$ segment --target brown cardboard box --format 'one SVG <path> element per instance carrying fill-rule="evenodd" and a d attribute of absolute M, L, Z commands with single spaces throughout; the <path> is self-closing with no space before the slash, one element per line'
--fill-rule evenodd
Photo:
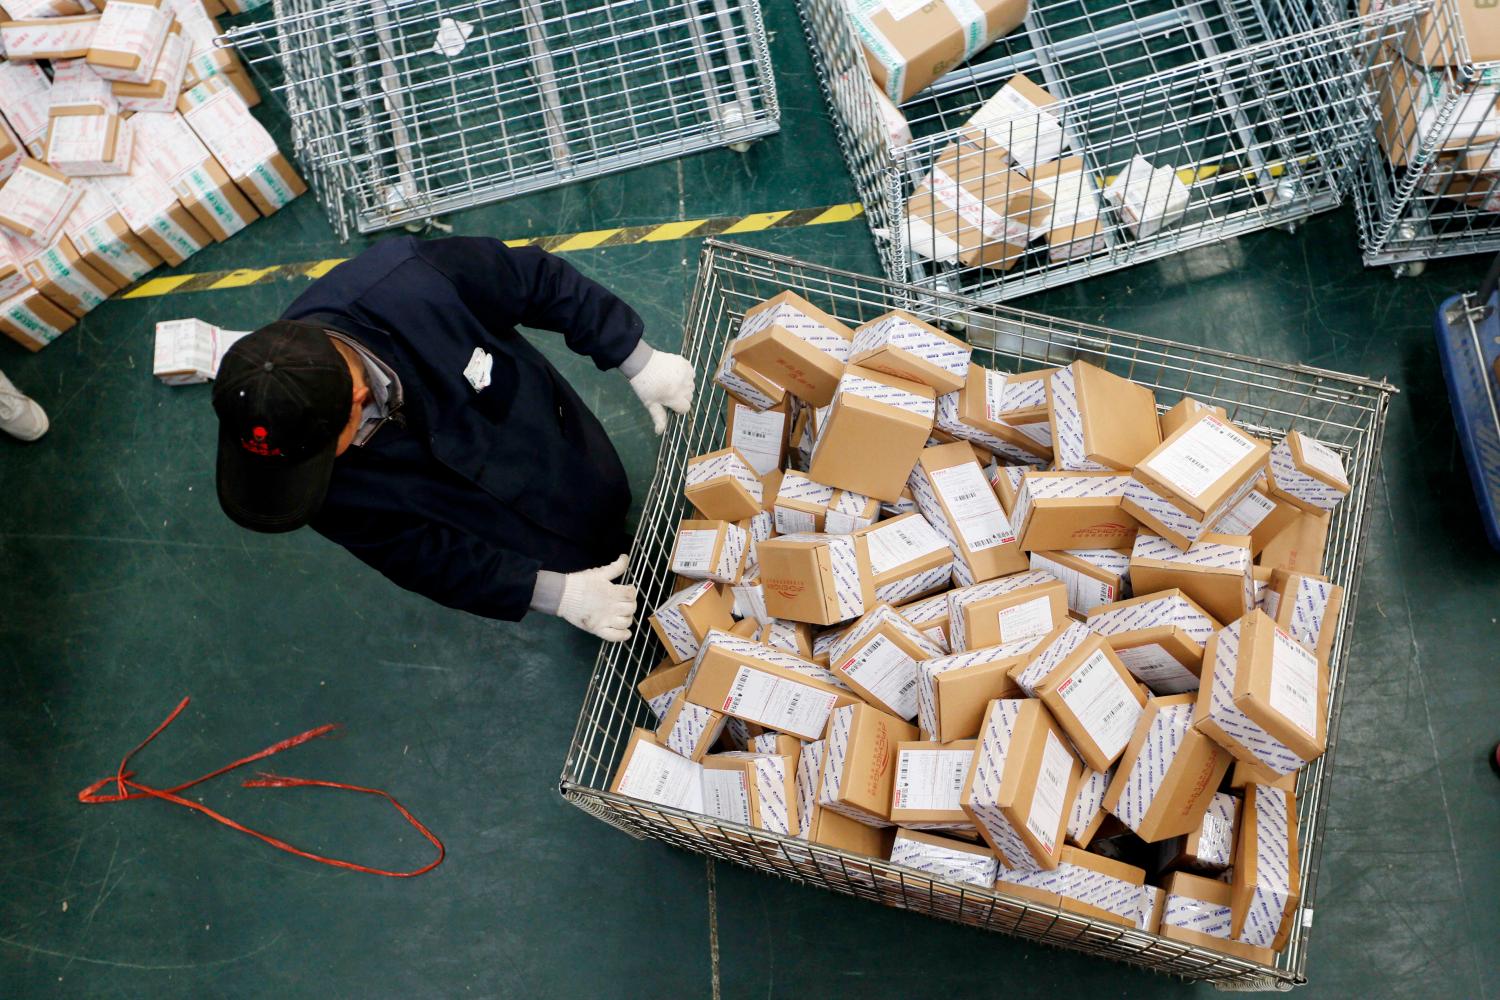
<path fill-rule="evenodd" d="M 682 691 L 692 666 L 691 662 L 673 664 L 669 657 L 664 659 L 650 673 L 637 684 L 637 692 L 649 705 L 658 721 L 665 716 L 677 693 Z"/>
<path fill-rule="evenodd" d="M 1259 555 L 1259 565 L 1310 574 L 1321 572 L 1325 554 L 1331 516 L 1325 513 L 1300 512 L 1295 519 L 1267 542 Z"/>
<path fill-rule="evenodd" d="M 130 174 L 123 176 L 95 178 L 92 184 L 104 192 L 134 233 L 168 264 L 175 266 L 212 242 L 212 238 L 196 221 L 146 159 L 143 144 L 133 141 Z M 124 125 L 134 131 L 133 123 L 127 120 Z"/>
<path fill-rule="evenodd" d="M 986 846 L 906 828 L 897 829 L 890 857 L 892 864 L 908 867 L 948 881 L 965 883 L 986 889 L 992 888 L 998 871 L 998 861 Z M 932 888 L 934 894 L 942 894 L 947 887 L 935 884 Z"/>
<path fill-rule="evenodd" d="M 1135 928 L 1141 890 L 1145 877 L 1144 869 L 1069 846 L 1063 846 L 1056 870 L 1035 869 L 1001 870 L 995 888 L 1002 892 L 1033 900 L 1093 919 Z"/>
<path fill-rule="evenodd" d="M 1066 587 L 1048 573 L 1028 571 L 949 592 L 950 641 L 953 651 L 958 652 L 1047 635 L 1068 621 Z"/>
<path fill-rule="evenodd" d="M 118 5 L 112 3 L 106 7 L 93 35 L 87 53 L 88 66 L 101 78 L 132 83 L 148 83 L 167 40 L 174 18 L 173 6 L 166 0 L 119 0 Z"/>
<path fill-rule="evenodd" d="M 1130 566 L 1132 584 L 1136 592 L 1146 594 L 1178 588 L 1219 622 L 1234 622 L 1255 604 L 1248 537 L 1206 533 L 1185 552 L 1166 539 L 1142 532 L 1135 541 Z"/>
<path fill-rule="evenodd" d="M 50 243 L 61 231 L 64 223 L 82 195 L 82 189 L 63 173 L 41 161 L 28 157 L 22 159 L 9 178 L 0 185 L 0 225 L 16 234 L 41 243 Z"/>
<path fill-rule="evenodd" d="M 753 517 L 762 511 L 763 499 L 762 482 L 746 458 L 733 447 L 712 452 L 689 459 L 684 481 L 684 495 L 705 520 L 736 521 Z"/>
<path fill-rule="evenodd" d="M 1500 137 L 1500 120 L 1495 113 L 1495 87 L 1490 83 L 1478 84 L 1454 80 L 1454 73 L 1429 71 L 1406 60 L 1388 46 L 1380 51 L 1372 82 L 1379 94 L 1378 118 L 1375 123 L 1378 142 L 1394 166 L 1406 166 L 1428 145 L 1441 153 L 1493 145 Z M 1457 89 L 1456 110 L 1448 110 L 1445 124 L 1438 127 L 1436 113 L 1451 101 Z M 1473 0 L 1458 0 L 1466 4 Z"/>
<path fill-rule="evenodd" d="M 755 640 L 760 632 L 759 622 L 749 619 L 736 622 L 727 629 L 728 633 L 736 637 Z"/>
<path fill-rule="evenodd" d="M 1442 8 L 1444 16 L 1428 13 L 1421 15 L 1406 38 L 1406 58 L 1421 66 L 1443 65 L 1461 57 L 1466 49 L 1470 64 L 1500 60 L 1500 19 L 1495 18 L 1495 7 L 1485 0 L 1455 0 L 1451 7 L 1456 8 L 1458 20 L 1457 31 L 1449 26 L 1448 7 Z M 1368 13 L 1371 8 L 1370 0 L 1361 0 L 1360 13 Z"/>
<path fill-rule="evenodd" d="M 0 114 L 19 140 L 24 151 L 37 158 L 45 154 L 44 144 L 51 98 L 52 81 L 38 63 L 0 60 Z M 13 162 L 6 171 L 0 171 L 8 176 L 8 170 L 14 168 Z"/>
<path fill-rule="evenodd" d="M 100 14 L 8 20 L 0 23 L 0 49 L 12 60 L 26 60 L 80 58 L 86 56 L 100 20 Z"/>
<path fill-rule="evenodd" d="M 1274 570 L 1263 601 L 1263 608 L 1275 621 L 1277 625 L 1326 663 L 1337 632 L 1342 610 L 1343 588 L 1321 577 L 1308 574 L 1292 573 L 1280 569 Z"/>
<path fill-rule="evenodd" d="M 1023 173 L 1009 168 L 1010 158 L 1002 144 L 982 130 L 965 129 L 940 152 L 928 176 L 920 183 L 907 202 L 904 219 L 907 245 L 914 256 L 931 260 L 1010 270 L 1025 253 L 1031 230 L 1046 219 L 1051 202 Z"/>
<path fill-rule="evenodd" d="M 0 116 L 0 183 L 9 177 L 21 160 L 27 153 L 21 140 L 4 118 Z"/>
<path fill-rule="evenodd" d="M 1018 531 L 1020 527 L 1014 525 L 1013 514 L 1024 474 L 1030 466 L 1018 465 L 1002 465 L 998 461 L 989 468 L 988 479 L 997 496 L 1008 519 L 1012 519 L 1013 525 Z"/>
<path fill-rule="evenodd" d="M 687 684 L 687 700 L 777 732 L 786 733 L 807 741 L 819 738 L 834 708 L 860 702 L 854 694 L 819 678 L 829 676 L 826 671 L 781 651 L 740 640 L 706 642 Z"/>
<path fill-rule="evenodd" d="M 1284 790 L 1251 784 L 1246 791 L 1234 861 L 1231 901 L 1231 937 L 1248 945 L 1280 951 L 1287 945 L 1299 903 L 1301 890 L 1297 838 L 1297 815 L 1295 794 Z"/>
<path fill-rule="evenodd" d="M 675 593 L 654 610 L 648 621 L 670 657 L 677 662 L 689 660 L 697 654 L 699 646 L 713 629 L 728 630 L 734 623 L 731 600 L 723 590 L 711 581 L 701 581 Z"/>
<path fill-rule="evenodd" d="M 71 177 L 87 177 L 128 174 L 133 132 L 123 128 L 119 114 L 101 104 L 76 104 L 53 107 L 50 112 L 46 152 L 47 162 Z"/>
<path fill-rule="evenodd" d="M 1024 661 L 1042 640 L 1038 637 L 925 660 L 918 664 L 919 725 L 927 737 L 945 741 L 977 737 L 988 704 L 995 699 L 1018 699 L 1025 696 L 1010 676 L 1011 667 Z"/>
<path fill-rule="evenodd" d="M 1195 696 L 1191 693 L 1148 699 L 1127 749 L 1117 765 L 1103 804 L 1106 809 L 1146 842 L 1154 842 L 1188 833 L 1198 827 L 1231 761 L 1230 755 L 1193 726 Z"/>
<path fill-rule="evenodd" d="M 1212 413 L 1202 413 L 1182 426 L 1138 464 L 1133 471 L 1134 487 L 1126 493 L 1125 510 L 1144 526 L 1185 549 L 1248 494 L 1263 471 L 1271 445 L 1242 431 L 1230 422 Z"/>
<path fill-rule="evenodd" d="M 828 650 L 830 668 L 843 683 L 870 704 L 908 722 L 917 716 L 917 662 L 941 655 L 942 651 L 889 605 L 880 604 L 850 626 Z"/>
<path fill-rule="evenodd" d="M 1166 896 L 1159 931 L 1162 937 L 1269 966 L 1274 965 L 1275 955 L 1268 949 L 1258 948 L 1230 939 L 1232 889 L 1227 883 L 1182 872 L 1170 874 L 1163 888 Z"/>
<path fill-rule="evenodd" d="M 1106 771 L 1123 754 L 1130 741 L 1148 695 L 1101 637 L 1093 635 L 1033 684 L 1034 696 L 1042 701 L 1071 741 L 1075 750 L 1087 766 L 1097 771 Z"/>
<path fill-rule="evenodd" d="M 889 854 L 896 833 L 894 827 L 876 828 L 849 818 L 830 809 L 815 807 L 813 811 L 807 839 L 812 843 L 856 854 L 877 858 L 886 858 Z"/>
<path fill-rule="evenodd" d="M 1011 677 L 1027 697 L 1035 698 L 1037 684 L 1083 645 L 1094 648 L 1099 637 L 1081 623 L 1065 617 L 1054 630 L 1043 637 L 1022 661 L 1011 668 Z"/>
<path fill-rule="evenodd" d="M 939 394 L 955 392 L 964 387 L 971 351 L 968 344 L 904 311 L 894 310 L 855 329 L 848 360 L 850 364 L 927 385 Z"/>
<path fill-rule="evenodd" d="M 1349 493 L 1350 488 L 1342 457 L 1325 444 L 1293 430 L 1271 451 L 1268 478 L 1272 494 L 1305 511 L 1318 513 L 1336 508 Z"/>
<path fill-rule="evenodd" d="M 694 761 L 700 761 L 717 742 L 724 729 L 727 717 L 709 708 L 688 703 L 685 690 L 679 690 L 656 730 L 655 738 L 660 745 Z"/>
<path fill-rule="evenodd" d="M 1107 228 L 1100 220 L 1101 201 L 1100 194 L 1081 157 L 1071 156 L 1039 165 L 1031 174 L 1036 185 L 1052 202 L 1051 211 L 1045 225 L 1045 236 L 1048 247 L 1049 260 L 1055 262 L 1076 260 L 1108 249 Z"/>
<path fill-rule="evenodd" d="M 828 510 L 836 492 L 834 488 L 814 481 L 798 472 L 789 471 L 780 476 L 772 507 L 775 519 L 776 534 L 786 535 L 824 532 Z"/>
<path fill-rule="evenodd" d="M 1200 685 L 1205 643 L 1222 626 L 1185 594 L 1176 588 L 1098 607 L 1089 613 L 1087 623 L 1089 628 L 1101 635 L 1135 678 L 1156 695 L 1172 695 L 1197 690 Z"/>
<path fill-rule="evenodd" d="M 1248 784 L 1259 784 L 1278 788 L 1295 793 L 1299 771 L 1279 775 L 1257 764 L 1237 759 L 1233 762 L 1228 778 L 1228 789 L 1233 790 L 1243 790 Z"/>
<path fill-rule="evenodd" d="M 890 0 L 850 16 L 863 47 L 866 63 L 875 82 L 894 103 L 901 104 L 998 37 L 1018 27 L 1027 13 L 1027 0 L 978 0 L 977 6 L 985 15 L 983 24 L 972 27 L 961 21 L 949 7 L 941 4 L 921 5 L 894 3 Z"/>
<path fill-rule="evenodd" d="M 1159 416 L 1160 431 L 1163 442 L 1182 427 L 1204 413 L 1211 413 L 1227 421 L 1229 416 L 1223 407 L 1204 403 L 1191 397 L 1183 397 L 1180 401 Z"/>
<path fill-rule="evenodd" d="M 726 446 L 736 448 L 758 475 L 763 476 L 786 466 L 789 436 L 791 431 L 789 407 L 786 399 L 763 411 L 731 398 L 725 405 L 726 433 Z"/>
<path fill-rule="evenodd" d="M 1165 907 L 1166 893 L 1161 887 L 1150 885 L 1142 885 L 1135 925 L 1137 930 L 1155 934 L 1160 932 Z"/>
<path fill-rule="evenodd" d="M 955 436 L 975 443 L 1010 460 L 1028 464 L 1050 460 L 1052 454 L 1050 429 L 1044 438 L 1027 433 L 1039 421 L 1045 426 L 1045 405 L 1039 417 L 1021 411 L 1030 408 L 1018 406 L 1034 388 L 1039 388 L 1045 401 L 1045 379 L 1026 375 L 1009 375 L 970 364 L 963 387 L 956 393 L 956 427 L 946 422 L 947 408 L 939 401 L 938 426 Z M 1026 419 L 1019 427 L 1010 423 L 1018 414 Z M 1001 443 L 1004 447 L 996 448 L 995 442 Z"/>
<path fill-rule="evenodd" d="M 263 216 L 269 216 L 306 191 L 306 185 L 279 150 L 270 134 L 251 114 L 247 104 L 227 78 L 216 75 L 181 94 L 177 109 L 237 186 Z"/>
<path fill-rule="evenodd" d="M 29 287 L 0 303 L 0 331 L 22 346 L 35 353 L 75 325 L 76 321 L 71 315 L 48 300 L 38 290 Z"/>
<path fill-rule="evenodd" d="M 1237 504 L 1231 505 L 1213 525 L 1213 530 L 1221 534 L 1250 536 L 1252 554 L 1258 556 L 1275 537 L 1296 521 L 1300 511 L 1290 503 L 1273 495 L 1266 479 L 1263 475 Z"/>
<path fill-rule="evenodd" d="M 1225 871 L 1235 863 L 1235 847 L 1239 838 L 1237 833 L 1240 798 L 1225 792 L 1219 792 L 1214 795 L 1199 825 L 1187 834 L 1160 842 L 1159 870 L 1186 870 L 1213 874 Z"/>
<path fill-rule="evenodd" d="M 850 365 L 840 380 L 827 419 L 816 440 L 808 472 L 814 480 L 885 501 L 896 501 L 906 486 L 908 476 L 932 430 L 935 408 L 933 390 L 928 386 Z"/>
<path fill-rule="evenodd" d="M 184 37 L 181 23 L 174 18 L 161 52 L 152 71 L 150 80 L 142 83 L 115 81 L 109 86 L 122 111 L 135 112 L 167 112 L 175 109 L 177 97 L 182 90 L 189 52 L 189 41 Z"/>
<path fill-rule="evenodd" d="M 1130 549 L 1103 548 L 1105 549 L 1044 550 L 1031 552 L 1029 565 L 1032 570 L 1050 573 L 1064 583 L 1067 593 L 1068 609 L 1076 615 L 1085 615 L 1094 608 L 1117 601 L 1127 587 Z"/>
<path fill-rule="evenodd" d="M 953 554 L 953 578 L 960 587 L 1027 569 L 1027 559 L 1017 543 L 1015 533 L 967 443 L 958 442 L 923 449 L 910 475 L 909 486 L 925 519 L 945 538 Z"/>
<path fill-rule="evenodd" d="M 1240 760 L 1258 764 L 1277 774 L 1292 773 L 1323 754 L 1326 744 L 1327 709 L 1329 678 L 1326 662 L 1311 653 L 1259 609 L 1220 630 L 1205 647 L 1205 678 L 1196 700 L 1195 727 Z"/>
<path fill-rule="evenodd" d="M 783 388 L 749 369 L 734 356 L 734 343 L 727 346 L 715 373 L 715 383 L 732 398 L 756 410 L 764 410 L 779 404 L 788 398 Z M 797 439 L 795 434 L 792 439 L 794 443 Z"/>
<path fill-rule="evenodd" d="M 773 618 L 756 630 L 757 641 L 776 649 L 780 649 L 806 660 L 812 660 L 814 653 L 813 646 L 814 630 L 811 624 Z"/>
<path fill-rule="evenodd" d="M 705 765 L 712 768 L 717 760 L 740 760 L 746 763 L 746 770 L 751 779 L 749 783 L 755 807 L 755 826 L 773 833 L 794 837 L 800 835 L 801 817 L 798 811 L 796 772 L 800 754 L 800 740 L 775 734 L 755 737 L 755 742 L 768 744 L 767 749 L 723 753 L 705 760 Z"/>
<path fill-rule="evenodd" d="M 30 281 L 26 274 L 22 264 L 11 251 L 9 239 L 0 238 L 0 301 L 3 301 L 21 293 L 31 287 Z"/>
<path fill-rule="evenodd" d="M 896 610 L 946 654 L 951 650 L 949 643 L 949 617 L 946 591 L 897 606 Z"/>
<path fill-rule="evenodd" d="M 1056 868 L 1061 854 L 1067 817 L 1082 771 L 1063 734 L 1039 701 L 1002 699 L 992 702 L 982 723 L 978 749 L 961 797 L 962 807 L 1005 867 Z"/>
<path fill-rule="evenodd" d="M 1028 470 L 1024 475 L 1010 519 L 1021 540 L 1021 547 L 1027 551 L 1108 548 L 1117 548 L 1131 545 L 1136 536 L 1137 521 L 1123 510 L 1124 496 L 1131 477 L 1114 471 L 1064 472 Z"/>
<path fill-rule="evenodd" d="M 858 616 L 875 603 L 875 595 L 867 574 L 868 551 L 861 535 L 803 535 L 777 536 L 757 545 L 767 610 L 773 617 L 824 625 L 846 621 Z"/>
<path fill-rule="evenodd" d="M 843 323 L 793 292 L 785 291 L 747 310 L 732 348 L 734 357 L 741 365 L 813 406 L 825 406 L 831 401 L 849 357 L 853 334 Z"/>
<path fill-rule="evenodd" d="M 1054 468 L 1061 471 L 1114 470 L 1129 472 L 1162 442 L 1152 390 L 1080 360 L 1051 374 L 1048 385 L 1049 415 L 1055 446 Z"/>
<path fill-rule="evenodd" d="M 169 185 L 200 226 L 218 241 L 226 240 L 259 217 L 255 209 L 181 115 L 174 113 L 139 113 L 130 118 L 137 144 L 142 147 L 151 166 Z"/>
<path fill-rule="evenodd" d="M 972 829 L 972 824 L 959 801 L 978 741 L 970 739 L 945 743 L 929 740 L 900 742 L 896 748 L 895 773 L 889 818 L 894 824 L 911 829 Z"/>
<path fill-rule="evenodd" d="M 731 522 L 702 520 L 685 520 L 680 523 L 669 564 L 672 572 L 690 579 L 708 580 L 731 585 L 739 582 L 746 560 L 748 545 L 748 534 L 743 528 Z"/>
<path fill-rule="evenodd" d="M 650 730 L 637 728 L 632 732 L 609 788 L 610 792 L 670 807 L 701 813 L 703 809 L 701 766 L 660 746 Z"/>
<path fill-rule="evenodd" d="M 990 96 L 965 124 L 967 130 L 982 130 L 989 140 L 1002 147 L 1010 164 L 1029 178 L 1045 173 L 1046 165 L 1060 157 L 1065 141 L 1056 97 L 1022 74 L 1016 74 L 1001 88 Z"/>
<path fill-rule="evenodd" d="M 64 232 L 88 266 L 116 288 L 122 288 L 162 263 L 161 258 L 133 231 L 100 187 L 91 182 L 83 184 L 84 194 L 64 224 Z"/>
<path fill-rule="evenodd" d="M 869 705 L 857 703 L 834 708 L 828 720 L 826 739 L 827 746 L 817 802 L 820 808 L 837 812 L 868 825 L 880 827 L 889 825 L 897 745 L 917 740 L 918 734 L 914 727 Z"/>
<path fill-rule="evenodd" d="M 0 235 L 9 242 L 12 255 L 20 260 L 32 285 L 47 298 L 79 319 L 104 302 L 117 287 L 85 263 L 66 235 L 60 235 L 53 241 L 46 244 Z"/>
<path fill-rule="evenodd" d="M 854 532 L 867 558 L 867 563 L 861 563 L 861 568 L 876 600 L 894 604 L 903 604 L 947 589 L 951 580 L 951 552 L 943 539 L 920 514 L 913 512 L 884 520 Z"/>

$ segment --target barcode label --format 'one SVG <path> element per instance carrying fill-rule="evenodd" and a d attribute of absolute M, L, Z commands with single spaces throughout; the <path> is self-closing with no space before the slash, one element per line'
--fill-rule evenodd
<path fill-rule="evenodd" d="M 1271 707 L 1288 719 L 1310 738 L 1315 739 L 1317 734 L 1317 701 L 1318 683 L 1317 658 L 1282 630 L 1277 627 L 1272 657 L 1269 699 Z"/>
<path fill-rule="evenodd" d="M 1001 610 L 996 614 L 1001 643 L 1006 643 L 1048 634 L 1054 627 L 1050 597 L 1039 597 Z"/>
<path fill-rule="evenodd" d="M 1148 643 L 1137 647 L 1116 650 L 1116 655 L 1134 677 L 1146 685 L 1153 694 L 1165 696 L 1197 690 L 1200 684 L 1199 679 L 1158 643 Z"/>
<path fill-rule="evenodd" d="M 1074 758 L 1072 754 L 1053 732 L 1049 731 L 1026 824 L 1027 828 L 1040 843 L 1047 854 L 1056 854 L 1058 834 L 1061 830 L 1063 811 Z"/>
<path fill-rule="evenodd" d="M 1141 712 L 1141 707 L 1103 650 L 1096 650 L 1073 674 L 1058 685 L 1057 692 L 1107 760 L 1113 760 L 1126 747 Z"/>
<path fill-rule="evenodd" d="M 782 442 L 785 436 L 786 413 L 779 411 L 769 410 L 762 412 L 736 402 L 734 402 L 733 428 L 730 444 L 742 453 L 759 476 L 764 476 L 779 467 Z"/>
<path fill-rule="evenodd" d="M 1254 451 L 1254 443 L 1216 415 L 1211 414 L 1202 418 L 1172 444 L 1146 463 L 1145 467 L 1190 497 L 1200 496 L 1231 471 L 1234 466 Z"/>
<path fill-rule="evenodd" d="M 1212 526 L 1214 531 L 1224 534 L 1237 535 L 1249 535 L 1276 507 L 1276 503 L 1253 488 L 1242 500 Z"/>
<path fill-rule="evenodd" d="M 960 797 L 973 757 L 973 750 L 909 749 L 899 753 L 893 792 L 893 808 L 923 811 L 960 811 Z"/>
<path fill-rule="evenodd" d="M 644 740 L 637 743 L 619 786 L 619 792 L 624 795 L 667 806 L 701 812 L 704 803 L 700 777 L 703 769 L 700 765 L 654 743 Z"/>
<path fill-rule="evenodd" d="M 675 573 L 688 576 L 704 574 L 710 572 L 712 555 L 720 532 L 714 530 L 692 529 L 679 532 L 677 546 L 670 569 Z"/>
<path fill-rule="evenodd" d="M 866 644 L 837 665 L 837 669 L 869 693 L 871 697 L 895 715 L 908 720 L 913 718 L 917 711 L 917 673 L 915 661 L 884 634 L 877 634 Z"/>
<path fill-rule="evenodd" d="M 873 575 L 880 576 L 931 553 L 947 549 L 947 543 L 919 514 L 881 525 L 865 534 Z"/>
<path fill-rule="evenodd" d="M 772 729 L 792 734 L 808 741 L 819 738 L 836 701 L 836 695 L 781 677 L 740 665 L 720 710 Z"/>
<path fill-rule="evenodd" d="M 930 477 L 968 551 L 979 552 L 1015 541 L 1015 536 L 994 492 L 975 461 L 930 472 Z"/>

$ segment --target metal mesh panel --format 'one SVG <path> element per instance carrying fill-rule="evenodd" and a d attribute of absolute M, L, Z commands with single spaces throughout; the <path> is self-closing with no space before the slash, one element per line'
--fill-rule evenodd
<path fill-rule="evenodd" d="M 291 120 L 295 155 L 343 238 L 530 191 L 721 145 L 738 144 L 775 131 L 779 114 L 758 0 L 518 0 L 514 2 L 413 0 L 275 0 L 273 18 L 230 30 L 224 41 L 240 48 L 283 101 Z"/>
<path fill-rule="evenodd" d="M 1285 225 L 1338 204 L 1368 136 L 1371 68 L 1385 42 L 1404 39 L 1423 3 L 1389 4 L 1361 18 L 1346 17 L 1332 0 L 1042 0 L 1032 3 L 1024 26 L 988 48 L 976 61 L 951 72 L 901 107 L 914 139 L 893 142 L 879 112 L 863 52 L 842 0 L 799 0 L 807 35 L 848 163 L 888 276 L 995 302 L 1271 226 Z M 1079 236 L 1027 218 L 1015 233 L 1006 214 L 1032 193 L 1030 181 L 1046 156 L 992 157 L 975 148 L 1017 146 L 1013 141 L 1047 125 L 1044 114 L 1002 115 L 955 145 L 967 120 L 1015 73 L 1024 73 L 1059 101 L 1052 109 L 1065 139 L 1064 155 L 1081 156 L 1087 184 L 1063 195 L 1068 214 L 1098 214 L 1098 229 Z M 1146 200 L 1170 198 L 1175 208 L 1155 225 L 1132 218 L 1119 203 L 1102 197 L 1117 178 L 1146 177 L 1135 156 L 1165 170 L 1137 183 Z M 978 177 L 963 183 L 973 198 L 908 200 L 929 178 L 935 163 L 951 175 L 955 165 Z M 930 235 L 931 230 L 961 245 L 959 251 Z M 984 233 L 990 253 L 976 253 Z"/>
<path fill-rule="evenodd" d="M 1412 271 L 1410 264 L 1431 258 L 1500 250 L 1500 115 L 1495 111 L 1500 92 L 1500 62 L 1472 62 L 1454 0 L 1437 0 L 1431 15 L 1424 19 L 1405 46 L 1388 45 L 1382 52 L 1376 77 L 1379 99 L 1373 142 L 1368 143 L 1358 171 L 1355 200 L 1364 260 L 1368 265 L 1393 264 Z"/>
<path fill-rule="evenodd" d="M 678 522 L 689 513 L 681 488 L 688 458 L 723 446 L 725 395 L 711 384 L 711 373 L 748 307 L 790 288 L 852 327 L 897 307 L 966 332 L 977 364 L 1011 372 L 1083 360 L 1152 387 L 1163 409 L 1186 395 L 1223 406 L 1234 420 L 1275 439 L 1296 428 L 1334 446 L 1343 456 L 1353 490 L 1332 516 L 1324 573 L 1347 590 L 1344 615 L 1330 658 L 1329 753 L 1305 769 L 1299 783 L 1299 844 L 1304 889 L 1297 927 L 1274 969 L 1084 918 L 1010 896 L 931 879 L 887 863 L 607 793 L 633 727 L 655 724 L 634 686 L 664 654 L 644 622 L 629 643 L 604 645 L 594 669 L 562 776 L 562 792 L 572 803 L 626 831 L 812 885 L 939 917 L 1068 947 L 1195 979 L 1267 985 L 1302 981 L 1323 829 L 1325 775 L 1334 753 L 1367 513 L 1373 494 L 1390 385 L 1303 366 L 1279 364 L 1053 318 L 822 267 L 713 240 L 706 243 L 687 311 L 683 351 L 699 372 L 695 410 L 666 433 L 632 552 L 630 576 L 647 608 L 657 606 L 672 590 L 669 558 Z"/>

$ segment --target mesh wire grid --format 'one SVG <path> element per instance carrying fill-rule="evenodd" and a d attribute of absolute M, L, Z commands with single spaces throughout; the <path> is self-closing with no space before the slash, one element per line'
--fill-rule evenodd
<path fill-rule="evenodd" d="M 1153 388 L 1163 409 L 1187 395 L 1225 407 L 1235 421 L 1275 439 L 1296 428 L 1332 445 L 1343 455 L 1353 490 L 1332 516 L 1324 573 L 1348 591 L 1330 662 L 1328 753 L 1304 770 L 1299 782 L 1299 830 L 1303 893 L 1295 930 L 1274 969 L 1078 916 L 1019 898 L 938 880 L 880 861 L 612 794 L 607 791 L 634 726 L 655 724 L 634 686 L 664 655 L 643 621 L 629 642 L 604 646 L 592 675 L 561 779 L 562 795 L 585 811 L 639 838 L 650 838 L 799 882 L 950 920 L 1067 947 L 1184 977 L 1249 988 L 1283 987 L 1304 981 L 1326 803 L 1325 775 L 1334 755 L 1366 522 L 1373 495 L 1388 398 L 1395 390 L 1388 384 L 1303 366 L 1280 364 L 966 300 L 957 296 L 827 268 L 714 240 L 706 242 L 686 313 L 684 351 L 699 373 L 695 409 L 665 434 L 631 555 L 630 579 L 640 588 L 643 608 L 656 607 L 673 589 L 669 560 L 678 521 L 690 514 L 681 489 L 688 458 L 724 446 L 724 395 L 711 382 L 712 371 L 748 307 L 789 288 L 852 326 L 897 307 L 967 333 L 977 364 L 1016 372 L 1084 360 Z"/>
<path fill-rule="evenodd" d="M 221 41 L 238 47 L 283 103 L 291 120 L 293 151 L 342 237 L 432 218 L 438 214 L 716 146 L 740 144 L 777 130 L 778 108 L 759 0 L 458 0 L 275 0 L 269 17 L 232 29 Z"/>
<path fill-rule="evenodd" d="M 1455 0 L 1436 0 L 1432 12 L 1421 20 L 1404 45 L 1385 45 L 1374 79 L 1378 94 L 1377 114 L 1373 116 L 1374 139 L 1365 146 L 1353 187 L 1365 263 L 1401 265 L 1432 258 L 1500 250 L 1500 115 L 1495 108 L 1500 95 L 1500 62 L 1473 61 Z"/>
<path fill-rule="evenodd" d="M 1023 25 L 901 106 L 913 138 L 893 138 L 878 108 L 861 43 L 841 0 L 799 0 L 807 36 L 843 150 L 888 276 L 995 302 L 1272 226 L 1285 225 L 1339 204 L 1368 137 L 1373 71 L 1385 43 L 1404 39 L 1427 1 L 1389 5 L 1362 16 L 1348 17 L 1333 0 L 1035 0 Z M 949 202 L 907 202 L 977 110 L 1015 73 L 1024 73 L 1058 100 L 1049 110 L 1062 131 L 1065 156 L 1081 156 L 1085 184 L 1042 189 L 1055 197 L 1054 217 L 1098 218 L 1098 232 L 1045 235 L 1046 223 L 1007 214 L 1032 193 L 1031 177 L 1042 156 L 1025 159 L 1029 139 L 1048 126 L 1043 114 L 1003 114 L 970 134 L 943 168 L 978 176 L 963 183 L 973 199 L 950 212 Z M 1168 199 L 1174 207 L 1138 225 L 1102 195 L 1121 174 L 1136 182 L 1141 200 Z M 974 259 L 981 233 L 1013 247 L 988 267 Z M 1016 160 L 973 151 L 977 145 L 1021 150 Z M 1130 164 L 1137 155 L 1164 171 L 1148 175 Z M 964 246 L 965 254 L 930 236 L 932 230 Z"/>

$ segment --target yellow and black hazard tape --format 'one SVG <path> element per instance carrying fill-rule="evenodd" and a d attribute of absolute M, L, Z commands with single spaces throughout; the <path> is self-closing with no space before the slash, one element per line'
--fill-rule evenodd
<path fill-rule="evenodd" d="M 722 235 L 735 235 L 772 229 L 805 227 L 850 221 L 862 215 L 862 204 L 856 202 L 837 205 L 675 221 L 654 224 L 504 240 L 511 247 L 533 246 L 559 253 Z M 339 258 L 260 267 L 174 275 L 147 279 L 122 293 L 119 298 L 136 299 L 183 293 L 226 290 L 281 281 L 319 279 L 347 258 Z"/>

